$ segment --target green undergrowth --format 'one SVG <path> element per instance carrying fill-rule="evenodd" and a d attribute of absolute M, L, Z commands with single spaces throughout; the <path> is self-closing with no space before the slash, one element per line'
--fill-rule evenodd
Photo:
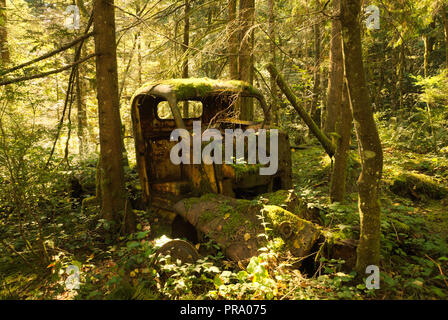
<path fill-rule="evenodd" d="M 448 295 L 448 287 L 446 274 L 448 270 L 448 211 L 445 193 L 447 178 L 445 169 L 448 163 L 444 156 L 429 154 L 423 155 L 385 147 L 384 154 L 384 165 L 382 187 L 382 194 L 380 199 L 382 214 L 382 266 L 381 288 L 377 295 L 392 299 L 446 299 Z M 348 194 L 344 204 L 328 204 L 327 191 L 328 176 L 323 173 L 322 166 L 328 158 L 319 147 L 294 152 L 293 159 L 296 163 L 294 175 L 300 175 L 300 179 L 295 179 L 295 187 L 300 195 L 306 199 L 308 204 L 320 208 L 331 240 L 355 240 L 359 238 L 359 218 L 356 193 Z M 410 192 L 398 193 L 393 187 L 397 180 L 404 177 L 413 177 L 408 181 Z M 326 184 L 319 184 L 315 178 L 322 179 Z"/>
<path fill-rule="evenodd" d="M 122 245 L 110 248 L 111 254 L 110 261 L 82 272 L 82 285 L 76 293 L 75 299 L 152 299 L 289 299 L 339 299 L 343 298 L 360 299 L 368 293 L 364 287 L 350 284 L 354 275 L 340 272 L 341 261 L 334 260 L 328 261 L 322 260 L 322 269 L 319 276 L 308 278 L 295 269 L 289 268 L 292 261 L 280 256 L 277 250 L 278 244 L 271 240 L 243 269 L 225 259 L 219 247 L 212 241 L 201 244 L 218 250 L 212 255 L 203 257 L 194 264 L 182 264 L 172 260 L 170 256 L 161 256 L 156 254 L 158 243 L 145 241 L 144 236 L 137 233 L 125 239 Z"/>
<path fill-rule="evenodd" d="M 41 204 L 43 209 L 51 208 L 46 227 L 48 237 L 46 244 L 51 260 L 46 264 L 38 263 L 18 236 L 14 242 L 9 242 L 20 255 L 9 252 L 3 246 L 0 258 L 0 299 L 41 299 L 386 299 L 448 299 L 447 273 L 448 269 L 448 214 L 446 198 L 434 199 L 430 196 L 418 198 L 394 193 L 391 189 L 395 177 L 405 174 L 425 175 L 438 187 L 444 187 L 447 181 L 446 169 L 448 162 L 442 155 L 416 154 L 387 147 L 385 151 L 384 170 L 380 202 L 382 211 L 381 290 L 367 290 L 363 281 L 358 280 L 342 258 L 330 257 L 323 249 L 314 260 L 315 270 L 311 273 L 305 273 L 296 268 L 297 260 L 286 252 L 282 243 L 267 230 L 259 236 L 267 237 L 266 246 L 245 265 L 239 265 L 227 259 L 219 245 L 211 240 L 204 240 L 197 248 L 205 254 L 194 264 L 180 264 L 167 256 L 156 256 L 156 250 L 166 238 L 159 238 L 170 231 L 157 216 L 155 211 L 137 211 L 138 233 L 115 240 L 105 237 L 110 226 L 99 216 L 98 208 L 94 207 L 82 214 L 78 203 L 65 191 L 56 193 L 58 201 L 49 206 L 47 202 Z M 292 153 L 294 189 L 308 208 L 315 208 L 320 214 L 327 245 L 346 242 L 355 243 L 359 236 L 359 218 L 356 192 L 348 192 L 344 204 L 328 202 L 329 159 L 319 146 L 311 146 Z M 68 277 L 66 270 L 69 265 L 79 265 L 81 284 L 79 290 L 67 290 L 65 283 Z M 78 172 L 87 184 L 93 185 L 94 160 L 84 173 Z M 210 212 L 209 216 L 230 214 L 230 206 L 224 204 L 215 212 Z M 215 195 L 206 195 L 201 198 L 191 198 L 187 206 L 212 199 Z M 282 205 L 271 198 L 271 204 Z M 240 222 L 235 218 L 231 223 Z"/>

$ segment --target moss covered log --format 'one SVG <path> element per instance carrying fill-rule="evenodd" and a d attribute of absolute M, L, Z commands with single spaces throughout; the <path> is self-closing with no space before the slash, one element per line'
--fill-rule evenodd
<path fill-rule="evenodd" d="M 448 190 L 445 186 L 441 184 L 434 178 L 430 176 L 424 174 L 416 173 L 403 172 L 393 177 L 390 186 L 390 190 L 395 194 L 415 200 L 434 199 L 439 200 L 445 198 L 448 194 Z"/>

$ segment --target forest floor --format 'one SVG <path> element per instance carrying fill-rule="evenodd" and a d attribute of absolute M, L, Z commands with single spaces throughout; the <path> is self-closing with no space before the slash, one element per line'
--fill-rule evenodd
<path fill-rule="evenodd" d="M 384 168 L 381 199 L 382 221 L 382 239 L 381 290 L 368 290 L 365 286 L 347 266 L 347 260 L 321 255 L 315 263 L 314 274 L 308 274 L 290 267 L 292 258 L 276 252 L 274 242 L 245 268 L 227 260 L 218 245 L 212 241 L 199 245 L 205 257 L 193 265 L 179 266 L 167 259 L 155 259 L 155 245 L 159 235 L 171 233 L 163 216 L 154 211 L 138 211 L 138 233 L 122 238 L 118 243 L 110 241 L 100 234 L 98 226 L 102 222 L 94 212 L 83 212 L 79 208 L 70 214 L 71 220 L 77 225 L 66 231 L 67 240 L 65 247 L 59 246 L 53 248 L 52 262 L 40 272 L 23 263 L 20 256 L 16 255 L 0 266 L 0 297 L 6 299 L 15 298 L 28 299 L 272 299 L 448 299 L 448 225 L 448 200 L 445 187 L 448 183 L 448 158 L 442 155 L 418 154 L 395 149 L 391 146 L 384 145 Z M 309 145 L 292 151 L 294 189 L 312 207 L 319 208 L 326 230 L 332 234 L 332 238 L 341 241 L 355 241 L 359 236 L 359 218 L 357 206 L 356 180 L 360 171 L 356 150 L 351 151 L 347 182 L 347 201 L 343 204 L 329 204 L 328 197 L 331 162 L 319 146 Z M 65 272 L 66 265 L 76 265 L 80 267 L 81 286 L 79 290 L 66 290 L 67 276 Z"/>

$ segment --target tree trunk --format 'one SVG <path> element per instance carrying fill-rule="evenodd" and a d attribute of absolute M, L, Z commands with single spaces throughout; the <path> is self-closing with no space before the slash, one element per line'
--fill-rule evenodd
<path fill-rule="evenodd" d="M 255 9 L 255 0 L 240 0 L 240 5 L 239 16 L 241 32 L 241 38 L 239 54 L 239 76 L 240 80 L 245 81 L 251 84 L 253 83 L 253 56 L 254 34 L 253 30 Z M 240 106 L 240 120 L 252 120 L 254 115 L 254 107 L 252 98 L 242 98 Z"/>
<path fill-rule="evenodd" d="M 332 20 L 332 24 L 330 44 L 330 52 L 329 56 L 330 62 L 329 68 L 327 105 L 326 118 L 324 129 L 325 133 L 335 132 L 336 127 L 335 126 L 341 104 L 342 98 L 344 76 L 343 65 L 342 45 L 341 32 L 341 20 L 336 18 Z M 333 16 L 339 16 L 340 12 L 340 0 L 333 0 Z"/>
<path fill-rule="evenodd" d="M 313 27 L 314 33 L 314 62 L 313 83 L 314 81 L 313 90 L 313 97 L 310 110 L 311 116 L 316 123 L 316 124 L 320 125 L 320 110 L 318 107 L 319 100 L 320 78 L 320 66 L 321 44 L 321 39 L 320 24 L 316 22 Z M 317 10 L 319 7 L 319 0 L 316 0 L 316 4 Z"/>
<path fill-rule="evenodd" d="M 190 5 L 189 0 L 185 0 L 184 22 L 183 43 L 183 53 L 182 74 L 182 78 L 188 78 L 189 76 L 189 65 L 188 67 L 189 60 L 187 54 L 188 49 L 189 45 L 189 37 L 190 21 L 189 17 L 190 13 Z M 183 106 L 183 116 L 184 118 L 188 118 L 189 114 L 189 108 L 188 101 L 184 101 Z"/>
<path fill-rule="evenodd" d="M 7 23 L 6 4 L 6 0 L 0 0 L 0 55 L 1 61 L 0 66 L 5 67 L 10 61 L 10 56 L 7 37 Z"/>
<path fill-rule="evenodd" d="M 332 21 L 332 30 L 330 44 L 330 63 L 328 91 L 327 114 L 324 131 L 327 135 L 331 132 L 337 132 L 338 136 L 336 143 L 336 151 L 330 185 L 330 202 L 344 202 L 346 187 L 347 164 L 352 122 L 352 117 L 348 98 L 347 87 L 344 83 L 344 70 L 342 46 L 341 22 L 338 17 Z M 333 0 L 333 16 L 339 17 L 340 13 L 340 0 Z"/>
<path fill-rule="evenodd" d="M 101 177 L 101 203 L 102 215 L 106 220 L 115 222 L 116 231 L 122 221 L 125 232 L 133 232 L 135 228 L 133 214 L 127 199 L 124 180 L 123 159 L 123 142 L 121 132 L 121 123 L 118 93 L 118 81 L 116 47 L 115 24 L 113 0 L 94 0 L 94 9 L 95 51 L 97 53 L 96 64 L 97 91 L 99 122 L 101 168 L 102 172 Z"/>
<path fill-rule="evenodd" d="M 435 39 L 433 35 L 432 34 L 435 28 L 436 28 L 436 24 L 433 20 L 424 31 L 422 37 L 424 45 L 424 76 L 427 77 L 429 76 L 429 69 L 431 53 L 432 53 Z"/>
<path fill-rule="evenodd" d="M 86 68 L 84 64 L 80 64 L 76 69 L 76 73 L 75 77 L 76 83 L 76 94 L 77 116 L 77 133 L 79 146 L 78 151 L 80 158 L 83 159 L 88 152 L 88 147 L 87 130 L 87 122 L 86 99 L 85 95 L 86 89 L 86 84 L 84 80 L 84 76 L 86 72 Z M 87 10 L 84 5 L 83 1 L 77 0 L 76 3 L 80 7 L 81 15 L 81 20 L 89 19 L 89 14 Z M 79 45 L 82 45 L 80 57 L 81 59 L 86 56 L 85 51 L 86 46 L 82 43 Z"/>
<path fill-rule="evenodd" d="M 423 35 L 424 49 L 424 77 L 428 77 L 429 73 L 428 69 L 429 63 L 429 53 L 430 55 L 429 42 L 428 35 Z"/>
<path fill-rule="evenodd" d="M 138 74 L 138 83 L 139 87 L 141 87 L 143 82 L 142 79 L 142 54 L 141 41 L 142 43 L 141 34 L 139 30 L 137 34 L 138 40 L 137 52 L 138 54 L 138 64 L 137 68 Z"/>
<path fill-rule="evenodd" d="M 236 6 L 237 0 L 229 0 L 228 3 L 228 44 L 229 66 L 229 73 L 230 79 L 235 79 L 235 80 L 239 79 L 238 64 L 238 41 L 239 39 L 237 30 L 236 11 Z"/>
<path fill-rule="evenodd" d="M 335 129 L 339 136 L 336 145 L 336 152 L 334 158 L 334 163 L 330 185 L 330 201 L 343 203 L 345 198 L 346 186 L 347 166 L 352 124 L 352 117 L 346 83 L 343 87 L 342 100 L 338 107 L 336 119 Z"/>
<path fill-rule="evenodd" d="M 366 266 L 371 265 L 379 266 L 380 258 L 380 240 L 381 236 L 380 223 L 380 207 L 378 198 L 383 162 L 382 148 L 374 118 L 372 108 L 366 83 L 362 52 L 360 16 L 361 4 L 360 0 L 341 0 L 341 17 L 345 68 L 348 85 L 350 103 L 356 130 L 362 170 L 358 180 L 359 195 L 358 199 L 360 218 L 360 240 L 357 249 L 357 256 L 356 269 L 360 275 L 365 274 Z"/>
<path fill-rule="evenodd" d="M 448 16 L 447 9 L 448 11 L 448 6 L 446 5 L 445 4 L 442 8 L 442 18 L 444 29 L 445 45 L 446 59 L 446 63 L 445 67 L 448 68 Z"/>
<path fill-rule="evenodd" d="M 404 42 L 403 42 L 400 47 L 399 57 L 398 76 L 398 84 L 399 104 L 399 108 L 400 112 L 403 109 L 404 105 L 404 84 L 405 64 L 405 46 Z"/>
<path fill-rule="evenodd" d="M 270 41 L 270 47 L 271 57 L 270 61 L 273 66 L 276 66 L 276 45 L 275 41 L 276 37 L 275 32 L 275 15 L 274 0 L 268 0 L 269 14 L 269 30 L 268 30 Z M 270 80 L 271 102 L 271 109 L 270 107 L 271 117 L 274 125 L 278 125 L 278 104 L 277 100 L 278 92 L 276 83 L 276 79 L 271 75 Z"/>
<path fill-rule="evenodd" d="M 79 144 L 79 155 L 82 160 L 88 152 L 88 148 L 86 136 L 87 120 L 86 104 L 85 93 L 85 85 L 82 76 L 84 73 L 85 68 L 77 68 L 76 73 L 76 92 L 77 114 L 77 133 Z"/>
<path fill-rule="evenodd" d="M 320 125 L 322 130 L 324 129 L 325 119 L 327 107 L 327 101 L 328 75 L 328 70 L 324 68 L 323 67 L 320 73 L 320 88 L 319 88 L 321 95 L 321 106 L 319 114 L 320 114 Z"/>

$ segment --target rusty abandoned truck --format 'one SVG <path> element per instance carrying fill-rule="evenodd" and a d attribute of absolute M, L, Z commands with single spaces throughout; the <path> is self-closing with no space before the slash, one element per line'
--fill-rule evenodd
<path fill-rule="evenodd" d="M 137 164 L 144 203 L 152 207 L 172 211 L 177 214 L 173 222 L 173 234 L 176 226 L 183 223 L 194 227 L 199 232 L 206 235 L 221 245 L 226 255 L 231 259 L 237 261 L 248 259 L 256 254 L 263 241 L 258 235 L 265 231 L 260 217 L 272 225 L 273 236 L 281 237 L 291 252 L 298 257 L 306 255 L 321 234 L 319 226 L 307 220 L 307 210 L 292 191 L 291 153 L 288 134 L 278 131 L 278 169 L 275 175 L 260 175 L 258 171 L 260 165 L 243 163 L 201 164 L 184 163 L 173 164 L 170 158 L 171 149 L 179 142 L 170 140 L 171 132 L 176 129 L 185 129 L 192 133 L 194 121 L 200 121 L 202 127 L 219 129 L 222 133 L 226 129 L 252 129 L 256 132 L 263 128 L 269 128 L 269 111 L 265 100 L 260 91 L 245 82 L 233 80 L 229 81 L 213 80 L 206 78 L 194 79 L 190 78 L 165 80 L 145 85 L 135 93 L 132 99 L 132 116 Z M 241 99 L 253 99 L 263 117 L 263 121 L 257 122 L 239 120 L 236 107 Z M 185 241 L 175 240 L 162 249 L 183 259 L 189 261 L 198 256 L 193 246 L 189 246 Z M 261 200 L 255 198 L 261 195 L 267 195 Z"/>

